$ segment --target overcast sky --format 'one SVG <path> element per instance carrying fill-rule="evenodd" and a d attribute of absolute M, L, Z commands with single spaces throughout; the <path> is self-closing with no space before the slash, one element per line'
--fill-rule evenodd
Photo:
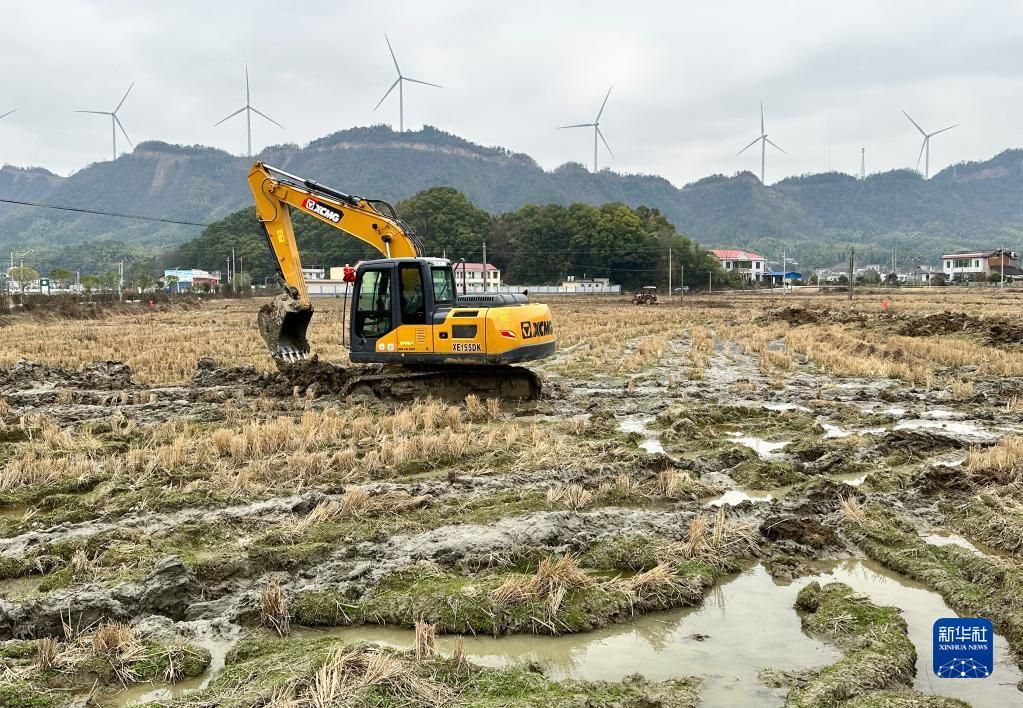
<path fill-rule="evenodd" d="M 388 32 L 405 75 L 444 85 L 443 89 L 412 85 L 406 89 L 406 129 L 429 124 L 484 145 L 498 145 L 529 154 L 549 169 L 570 160 L 592 165 L 592 133 L 586 129 L 554 130 L 557 125 L 592 121 L 610 84 L 614 86 L 600 125 L 615 155 L 601 149 L 600 164 L 620 172 L 661 174 L 679 186 L 712 173 L 759 172 L 759 149 L 735 154 L 759 134 L 759 101 L 764 101 L 767 133 L 786 153 L 768 150 L 767 182 L 795 174 L 825 171 L 832 168 L 857 174 L 863 145 L 869 172 L 915 165 L 922 138 L 900 112 L 904 108 L 929 132 L 957 122 L 962 126 L 933 139 L 931 174 L 954 162 L 984 159 L 1023 142 L 1023 85 L 1018 77 L 1023 61 L 1023 2 L 865 1 L 851 2 L 520 2 L 326 2 L 317 4 L 236 0 L 155 2 L 79 0 L 63 2 L 0 0 L 4 20 L 0 25 L 0 111 L 20 109 L 0 122 L 0 164 L 41 165 L 64 175 L 110 157 L 110 122 L 103 116 L 75 114 L 74 109 L 113 110 L 130 83 L 136 84 L 119 115 L 131 139 L 217 146 L 236 154 L 245 154 L 244 115 L 215 128 L 212 124 L 244 105 L 244 67 L 250 66 L 253 105 L 284 125 L 285 130 L 254 117 L 254 148 L 285 142 L 301 144 L 343 128 L 398 121 L 397 91 L 374 113 L 374 106 L 396 77 L 383 35 Z"/>

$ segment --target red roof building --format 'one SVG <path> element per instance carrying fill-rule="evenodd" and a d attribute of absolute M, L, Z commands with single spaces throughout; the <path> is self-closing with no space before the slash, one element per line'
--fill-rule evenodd
<path fill-rule="evenodd" d="M 726 272 L 739 274 L 743 280 L 752 281 L 762 281 L 766 272 L 766 259 L 758 254 L 736 249 L 711 249 L 710 253 L 716 257 L 721 263 Z"/>

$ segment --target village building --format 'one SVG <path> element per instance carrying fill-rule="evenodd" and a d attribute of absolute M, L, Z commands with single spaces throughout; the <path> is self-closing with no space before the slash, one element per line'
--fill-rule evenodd
<path fill-rule="evenodd" d="M 710 253 L 720 261 L 723 269 L 727 272 L 736 274 L 746 281 L 763 281 L 766 271 L 766 261 L 764 257 L 755 253 L 732 249 L 711 249 Z"/>

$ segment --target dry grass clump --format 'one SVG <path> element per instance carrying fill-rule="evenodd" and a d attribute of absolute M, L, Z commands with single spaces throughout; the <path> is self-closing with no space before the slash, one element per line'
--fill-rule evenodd
<path fill-rule="evenodd" d="M 596 581 L 579 568 L 576 557 L 571 553 L 559 558 L 548 557 L 541 560 L 536 574 L 531 577 L 516 576 L 509 579 L 491 592 L 491 598 L 497 606 L 515 603 L 546 596 L 549 600 L 549 618 L 553 619 L 567 590 L 592 587 L 596 585 Z"/>
<path fill-rule="evenodd" d="M 437 654 L 436 630 L 436 626 L 424 620 L 417 620 L 414 625 L 415 633 L 415 655 L 417 660 L 421 661 Z"/>
<path fill-rule="evenodd" d="M 840 510 L 844 518 L 858 525 L 863 525 L 867 523 L 866 511 L 864 505 L 855 497 L 851 496 L 844 499 L 840 502 Z"/>
<path fill-rule="evenodd" d="M 611 482 L 602 483 L 597 492 L 602 496 L 614 496 L 624 498 L 629 498 L 638 497 L 641 493 L 639 482 L 633 477 L 626 473 L 621 473 Z"/>
<path fill-rule="evenodd" d="M 694 477 L 688 472 L 681 472 L 671 469 L 666 469 L 659 472 L 653 487 L 653 495 L 673 500 L 688 499 L 698 499 L 714 493 L 715 489 Z"/>
<path fill-rule="evenodd" d="M 472 421 L 477 422 L 484 422 L 498 419 L 501 413 L 500 404 L 500 400 L 495 398 L 490 398 L 484 401 L 474 394 L 469 394 L 465 399 L 465 408 L 467 417 Z"/>
<path fill-rule="evenodd" d="M 451 689 L 421 675 L 415 662 L 370 646 L 356 646 L 336 649 L 316 672 L 307 686 L 295 686 L 290 692 L 295 699 L 295 705 L 325 708 L 336 706 L 361 705 L 363 697 L 371 691 L 384 691 L 390 699 L 388 703 L 412 706 L 449 706 L 456 699 Z"/>
<path fill-rule="evenodd" d="M 765 349 L 760 352 L 758 361 L 760 370 L 764 373 L 768 374 L 780 371 L 789 371 L 794 367 L 794 363 L 791 354 L 786 351 L 775 350 L 771 349 Z"/>
<path fill-rule="evenodd" d="M 39 672 L 48 671 L 57 667 L 59 659 L 60 647 L 60 643 L 57 639 L 50 637 L 45 637 L 37 642 L 34 666 Z"/>
<path fill-rule="evenodd" d="M 579 510 L 590 506 L 594 500 L 594 495 L 579 484 L 561 485 L 555 486 L 548 490 L 546 497 L 548 505 L 552 507 L 561 507 L 575 510 Z"/>
<path fill-rule="evenodd" d="M 677 595 L 685 586 L 676 573 L 675 567 L 669 563 L 663 562 L 648 570 L 629 577 L 614 579 L 608 583 L 608 588 L 622 592 L 631 598 L 640 597 L 646 599 L 656 599 L 660 605 L 668 605 L 671 598 Z"/>
<path fill-rule="evenodd" d="M 724 512 L 724 507 L 719 507 L 711 525 L 706 514 L 698 514 L 691 520 L 685 541 L 665 543 L 656 551 L 659 561 L 673 567 L 684 561 L 693 560 L 700 560 L 720 569 L 728 569 L 736 557 L 759 557 L 760 551 L 757 532 L 751 524 L 728 522 Z"/>
<path fill-rule="evenodd" d="M 279 581 L 275 578 L 262 592 L 260 598 L 260 623 L 273 630 L 282 637 L 288 634 L 290 627 L 290 616 L 288 600 Z"/>
<path fill-rule="evenodd" d="M 951 384 L 951 395 L 954 401 L 966 401 L 972 399 L 974 395 L 974 385 L 972 381 L 968 380 L 953 380 Z"/>
<path fill-rule="evenodd" d="M 13 490 L 21 487 L 51 484 L 64 479 L 82 480 L 99 472 L 99 462 L 85 455 L 77 453 L 64 456 L 51 457 L 30 448 L 23 451 L 21 455 L 10 460 L 0 468 L 0 492 Z"/>
<path fill-rule="evenodd" d="M 974 448 L 970 450 L 965 463 L 966 470 L 972 475 L 979 477 L 991 476 L 992 472 L 996 477 L 993 481 L 1004 483 L 1011 483 L 1023 480 L 1023 435 L 1009 435 L 1001 439 L 997 445 L 987 448 Z"/>

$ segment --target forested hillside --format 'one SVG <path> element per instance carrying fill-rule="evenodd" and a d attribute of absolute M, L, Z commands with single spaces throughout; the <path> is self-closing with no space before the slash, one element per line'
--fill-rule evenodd
<path fill-rule="evenodd" d="M 837 172 L 790 178 L 765 188 L 753 174 L 708 177 L 679 189 L 657 176 L 617 174 L 606 169 L 594 175 L 576 163 L 545 171 L 527 155 L 477 145 L 430 127 L 417 132 L 396 133 L 384 125 L 340 131 L 304 146 L 282 145 L 265 149 L 258 159 L 349 192 L 396 202 L 433 187 L 453 187 L 489 214 L 508 214 L 528 205 L 615 204 L 656 208 L 682 232 L 705 246 L 738 246 L 778 259 L 783 249 L 809 267 L 837 262 L 852 244 L 864 260 L 886 260 L 893 247 L 906 259 L 934 263 L 943 250 L 988 246 L 1021 249 L 1023 241 L 1023 150 L 1008 150 L 987 161 L 955 166 L 926 181 L 909 169 L 873 175 L 862 181 Z M 66 178 L 41 170 L 6 167 L 0 168 L 0 197 L 205 223 L 212 223 L 252 203 L 244 178 L 250 161 L 215 149 L 148 142 L 114 161 L 93 164 Z M 20 207 L 0 204 L 0 251 L 33 247 L 37 265 L 44 269 L 57 265 L 85 269 L 125 256 L 134 261 L 160 254 L 196 237 L 199 228 Z M 560 247 L 552 233 L 550 247 Z"/>
<path fill-rule="evenodd" d="M 676 283 L 683 267 L 693 282 L 705 282 L 709 271 L 722 283 L 725 276 L 717 262 L 702 247 L 682 235 L 656 210 L 613 203 L 596 207 L 586 204 L 530 206 L 494 217 L 475 206 L 453 187 L 428 189 L 396 205 L 398 215 L 420 235 L 429 255 L 480 262 L 484 241 L 487 245 L 487 259 L 502 269 L 505 282 L 537 284 L 557 282 L 566 275 L 603 276 L 630 287 L 662 283 L 667 279 L 668 251 L 671 247 Z M 245 268 L 257 284 L 275 273 L 262 227 L 256 222 L 251 209 L 244 209 L 208 227 L 198 238 L 184 245 L 165 259 L 167 264 L 187 262 L 206 269 L 221 268 L 230 252 L 244 259 Z M 304 266 L 335 266 L 381 256 L 376 251 L 322 221 L 293 210 L 295 230 Z"/>

